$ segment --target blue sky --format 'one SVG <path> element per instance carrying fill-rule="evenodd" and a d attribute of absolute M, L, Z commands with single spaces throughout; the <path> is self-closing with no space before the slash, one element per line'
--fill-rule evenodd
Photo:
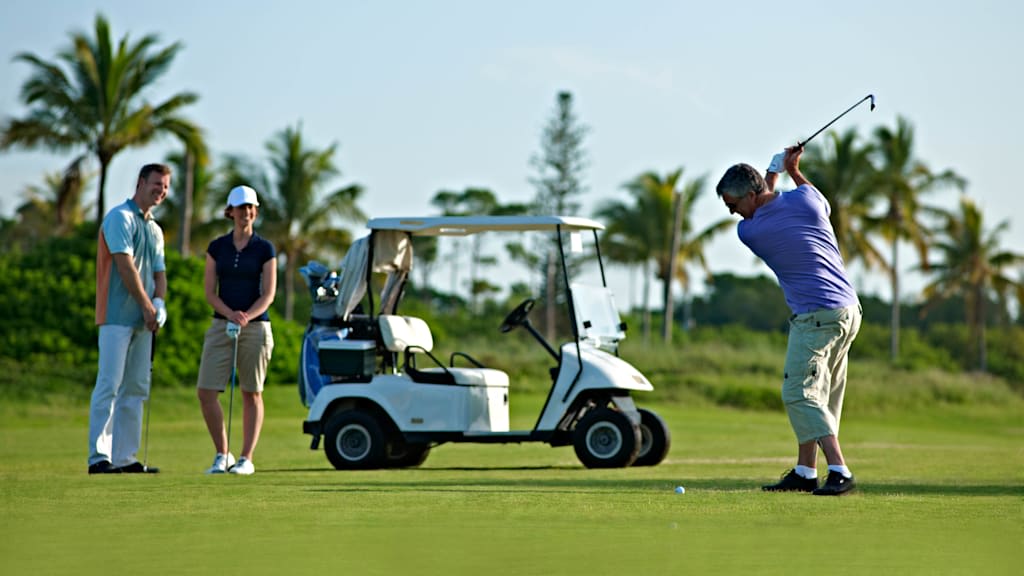
<path fill-rule="evenodd" d="M 579 119 L 588 126 L 585 215 L 602 200 L 625 195 L 620 185 L 646 169 L 664 173 L 682 166 L 687 177 L 708 176 L 708 188 L 695 213 L 698 222 L 710 223 L 726 215 L 712 188 L 726 167 L 740 160 L 764 167 L 776 151 L 810 134 L 868 93 L 875 93 L 879 108 L 871 114 L 865 104 L 838 122 L 837 128 L 857 127 L 865 136 L 879 125 L 894 126 L 897 114 L 908 118 L 916 129 L 917 156 L 935 170 L 952 168 L 969 180 L 968 194 L 980 204 L 990 227 L 1007 218 L 1011 223 L 1003 245 L 1024 252 L 1024 231 L 1010 196 L 1024 123 L 1021 110 L 1024 4 L 1010 1 L 803 2 L 533 1 L 330 2 L 206 1 L 183 0 L 172 4 L 124 1 L 7 0 L 0 8 L 0 117 L 20 116 L 25 110 L 17 95 L 29 68 L 11 58 L 23 50 L 50 59 L 67 44 L 70 30 L 90 30 L 97 10 L 108 16 L 115 36 L 157 33 L 164 44 L 179 40 L 184 46 L 170 71 L 149 95 L 154 99 L 187 89 L 202 97 L 186 114 L 204 128 L 213 152 L 265 157 L 264 144 L 273 133 L 301 121 L 307 142 L 320 148 L 338 142 L 336 161 L 344 174 L 333 184 L 359 183 L 368 190 L 361 207 L 372 217 L 432 213 L 428 201 L 441 188 L 489 187 L 506 203 L 532 199 L 530 158 L 536 151 L 559 90 L 572 91 Z M 23 189 L 70 160 L 52 153 L 15 151 L 0 155 L 0 213 L 8 216 L 20 201 Z M 175 143 L 169 140 L 118 155 L 112 164 L 107 191 L 108 206 L 131 193 L 138 165 L 163 158 Z M 708 255 L 714 271 L 767 272 L 740 244 L 732 233 L 712 243 Z M 882 279 L 854 270 L 855 280 L 864 291 L 889 296 Z M 933 203 L 953 208 L 956 192 L 935 193 Z M 912 264 L 909 248 L 901 260 Z"/>

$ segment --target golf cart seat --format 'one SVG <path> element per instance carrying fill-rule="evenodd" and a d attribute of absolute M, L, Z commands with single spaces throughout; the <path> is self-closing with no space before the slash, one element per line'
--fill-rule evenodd
<path fill-rule="evenodd" d="M 485 368 L 468 355 L 456 352 L 451 355 L 450 366 L 444 366 L 431 352 L 433 345 L 433 339 L 428 325 L 420 318 L 392 315 L 379 315 L 380 333 L 384 346 L 388 351 L 404 354 L 403 370 L 414 382 L 471 386 L 508 387 L 509 381 L 507 373 L 499 370 Z M 427 355 L 437 367 L 416 368 L 416 356 L 421 353 Z M 462 356 L 477 366 L 476 368 L 458 368 L 453 366 L 456 356 Z"/>

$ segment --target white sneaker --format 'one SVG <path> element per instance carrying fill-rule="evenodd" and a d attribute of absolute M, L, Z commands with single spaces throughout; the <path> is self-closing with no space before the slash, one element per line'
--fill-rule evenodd
<path fill-rule="evenodd" d="M 217 453 L 214 459 L 212 466 L 206 470 L 206 474 L 219 474 L 227 472 L 235 463 L 235 457 L 229 453 L 225 455 L 221 453 Z"/>
<path fill-rule="evenodd" d="M 232 474 L 247 475 L 251 475 L 256 471 L 252 461 L 242 456 L 234 466 L 229 467 L 228 472 Z"/>

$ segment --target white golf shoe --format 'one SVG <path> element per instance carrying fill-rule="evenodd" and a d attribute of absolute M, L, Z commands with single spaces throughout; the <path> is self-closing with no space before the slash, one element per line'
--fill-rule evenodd
<path fill-rule="evenodd" d="M 256 471 L 252 461 L 242 456 L 234 466 L 229 467 L 228 472 L 232 474 L 245 475 L 251 475 Z"/>
<path fill-rule="evenodd" d="M 219 474 L 226 473 L 235 463 L 235 457 L 229 453 L 226 455 L 221 453 L 217 453 L 214 459 L 211 467 L 206 470 L 206 474 Z"/>

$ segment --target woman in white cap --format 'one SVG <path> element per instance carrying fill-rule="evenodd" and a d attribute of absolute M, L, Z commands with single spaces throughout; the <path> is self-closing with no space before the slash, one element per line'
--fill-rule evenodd
<path fill-rule="evenodd" d="M 230 473 L 247 475 L 254 473 L 253 452 L 258 440 L 263 420 L 262 390 L 273 348 L 273 337 L 267 311 L 275 298 L 276 276 L 276 253 L 272 243 L 254 232 L 253 225 L 258 215 L 259 204 L 256 192 L 248 186 L 237 186 L 230 191 L 224 215 L 233 220 L 233 231 L 212 241 L 207 248 L 204 281 L 206 298 L 214 311 L 212 324 L 206 332 L 197 385 L 197 393 L 204 418 L 217 454 L 207 473 Z M 218 396 L 234 377 L 242 390 L 243 408 L 243 443 L 237 464 L 229 449 L 229 435 L 225 432 L 224 415 Z M 237 372 L 233 374 L 233 366 L 237 366 Z"/>

